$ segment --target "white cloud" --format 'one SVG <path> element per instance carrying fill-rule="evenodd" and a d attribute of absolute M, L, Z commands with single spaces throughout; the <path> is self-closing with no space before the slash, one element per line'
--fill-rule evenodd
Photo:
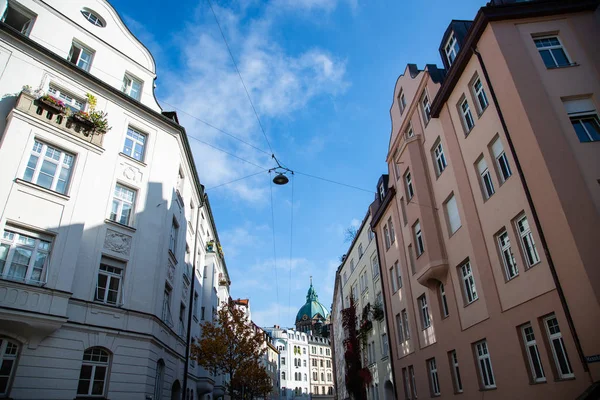
<path fill-rule="evenodd" d="M 358 229 L 360 227 L 361 223 L 361 221 L 355 218 L 351 220 L 350 225 L 352 227 Z"/>
<path fill-rule="evenodd" d="M 301 9 L 309 11 L 321 11 L 330 12 L 336 9 L 339 3 L 346 3 L 355 11 L 358 6 L 358 0 L 277 0 L 275 2 L 275 6 L 284 8 Z"/>
<path fill-rule="evenodd" d="M 274 325 L 280 325 L 283 327 L 292 327 L 290 326 L 285 326 L 284 322 L 283 322 L 286 316 L 291 315 L 295 316 L 299 308 L 295 306 L 290 306 L 276 303 L 272 303 L 263 309 L 251 309 L 252 317 L 253 321 L 259 326 L 264 327 L 271 327 Z M 290 321 L 291 325 L 295 321 Z"/>

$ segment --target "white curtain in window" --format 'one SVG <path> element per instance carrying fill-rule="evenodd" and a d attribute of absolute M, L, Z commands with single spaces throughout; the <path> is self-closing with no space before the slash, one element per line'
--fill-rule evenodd
<path fill-rule="evenodd" d="M 499 138 L 497 138 L 494 142 L 491 147 L 492 148 L 492 152 L 494 156 L 494 158 L 496 158 L 500 156 L 504 150 L 503 151 L 503 146 Z"/>
<path fill-rule="evenodd" d="M 461 225 L 460 217 L 458 211 L 456 200 L 455 196 L 453 194 L 446 203 L 446 210 L 448 218 L 450 229 L 452 233 L 456 232 Z"/>
<path fill-rule="evenodd" d="M 482 158 L 477 164 L 477 168 L 479 173 L 482 174 L 487 168 L 487 164 L 484 158 Z"/>
<path fill-rule="evenodd" d="M 578 99 L 574 100 L 564 101 L 564 105 L 566 110 L 568 114 L 573 114 L 585 112 L 591 112 L 595 111 L 595 106 L 590 98 L 586 98 L 584 99 Z"/>

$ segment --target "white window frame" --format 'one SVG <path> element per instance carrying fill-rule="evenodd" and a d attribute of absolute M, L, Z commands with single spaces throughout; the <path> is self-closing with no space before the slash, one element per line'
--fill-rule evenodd
<path fill-rule="evenodd" d="M 424 330 L 430 327 L 431 325 L 431 319 L 429 314 L 429 310 L 426 295 L 424 294 L 418 298 L 419 302 L 419 305 L 421 316 L 422 329 Z"/>
<path fill-rule="evenodd" d="M 372 269 L 373 279 L 374 279 L 379 276 L 380 272 L 379 271 L 379 266 L 378 255 L 376 254 L 375 253 L 372 257 Z"/>
<path fill-rule="evenodd" d="M 386 250 L 390 250 L 389 249 L 391 246 L 391 242 L 390 238 L 389 231 L 387 224 L 385 224 L 383 229 L 384 231 L 384 237 L 386 246 Z"/>
<path fill-rule="evenodd" d="M 573 63 L 560 39 L 557 35 L 549 35 L 547 36 L 533 37 L 535 47 L 540 55 L 545 66 L 550 69 L 562 67 L 569 66 L 573 65 Z M 563 53 L 567 61 L 567 65 L 559 65 L 559 64 L 552 50 L 561 50 Z M 538 46 L 538 42 L 545 39 L 556 39 L 559 44 L 557 45 L 544 45 L 541 47 Z M 543 56 L 541 55 L 541 51 L 548 51 L 552 58 L 554 65 L 547 65 L 545 60 Z"/>
<path fill-rule="evenodd" d="M 387 334 L 388 333 L 384 332 L 381 335 L 381 346 L 382 358 L 384 358 L 388 356 L 388 352 L 389 350 L 388 346 L 389 346 Z"/>
<path fill-rule="evenodd" d="M 466 305 L 470 304 L 478 299 L 474 277 L 471 266 L 469 260 L 460 266 L 461 272 L 461 276 L 463 283 L 463 290 L 465 297 Z"/>
<path fill-rule="evenodd" d="M 444 209 L 447 218 L 449 235 L 453 235 L 462 225 L 456 199 L 456 197 L 453 192 L 444 203 Z"/>
<path fill-rule="evenodd" d="M 403 91 L 401 90 L 399 95 L 398 97 L 398 101 L 400 113 L 401 116 L 406 108 L 406 100 Z"/>
<path fill-rule="evenodd" d="M 500 183 L 503 184 L 512 175 L 512 171 L 507 157 L 502 145 L 500 138 L 496 138 L 496 140 L 492 143 L 491 147 L 500 179 Z"/>
<path fill-rule="evenodd" d="M 454 32 L 452 32 L 446 43 L 444 47 L 444 51 L 448 62 L 448 65 L 451 66 L 455 60 L 459 51 L 460 50 L 459 45 L 454 34 Z"/>
<path fill-rule="evenodd" d="M 179 230 L 180 226 L 178 222 L 175 217 L 173 217 L 172 222 L 171 230 L 170 231 L 169 250 L 172 255 L 176 257 L 179 237 Z"/>
<path fill-rule="evenodd" d="M 109 219 L 117 223 L 128 226 L 132 226 L 133 224 L 135 209 L 135 203 L 137 195 L 137 191 L 130 187 L 117 183 L 115 186 L 115 191 L 113 194 Z M 121 222 L 124 216 L 123 211 L 125 206 L 129 206 L 129 214 L 125 222 Z M 132 195 L 131 199 L 122 196 L 123 193 L 128 194 L 129 191 Z M 121 190 L 117 195 L 117 190 L 119 187 Z M 116 205 L 116 210 L 114 209 Z"/>
<path fill-rule="evenodd" d="M 439 137 L 434 146 L 433 155 L 435 168 L 438 178 L 447 167 L 447 163 L 443 149 L 442 143 Z"/>
<path fill-rule="evenodd" d="M 485 111 L 489 104 L 481 79 L 477 76 L 474 80 L 471 87 L 472 87 L 473 94 L 477 101 L 478 110 L 480 115 Z"/>
<path fill-rule="evenodd" d="M 407 400 L 411 400 L 412 389 L 411 388 L 409 373 L 407 368 L 402 368 L 402 372 L 404 384 L 404 391 L 405 399 Z"/>
<path fill-rule="evenodd" d="M 96 290 L 94 300 L 106 304 L 118 306 L 122 305 L 122 291 L 125 267 L 125 263 L 114 259 L 103 256 L 98 269 Z M 110 286 L 116 280 L 117 281 L 116 296 L 115 301 L 109 300 L 109 294 L 116 290 Z M 100 286 L 100 278 L 101 276 L 105 277 L 106 281 L 104 288 Z M 103 295 L 99 295 L 101 290 L 104 291 Z"/>
<path fill-rule="evenodd" d="M 69 192 L 71 178 L 75 162 L 75 154 L 66 151 L 55 146 L 50 145 L 35 138 L 23 175 L 23 180 L 52 191 L 65 195 Z M 40 175 L 50 178 L 50 174 L 41 169 L 45 165 L 52 164 L 55 170 L 49 187 L 40 183 Z M 64 192 L 58 187 L 61 181 L 64 186 Z M 66 177 L 60 175 L 66 170 Z"/>
<path fill-rule="evenodd" d="M 141 96 L 143 92 L 143 88 L 144 82 L 140 79 L 136 77 L 131 74 L 126 72 L 124 75 L 122 84 L 121 91 L 137 101 L 141 101 Z M 138 88 L 134 90 L 134 84 L 138 84 Z"/>
<path fill-rule="evenodd" d="M 401 314 L 396 314 L 396 324 L 397 334 L 399 345 L 403 344 L 407 339 L 404 334 L 404 330 L 402 318 Z"/>
<path fill-rule="evenodd" d="M 392 245 L 395 241 L 395 232 L 393 224 L 393 223 L 391 215 L 388 219 L 388 223 L 390 234 L 390 239 Z"/>
<path fill-rule="evenodd" d="M 529 363 L 529 367 L 532 380 L 536 383 L 546 382 L 546 378 L 544 370 L 532 325 L 529 323 L 521 326 L 521 332 L 526 355 Z M 536 371 L 536 361 L 540 371 Z"/>
<path fill-rule="evenodd" d="M 93 62 L 95 51 L 88 47 L 77 41 L 73 40 L 72 45 L 69 52 L 67 60 L 81 69 L 89 73 Z M 86 59 L 81 57 L 84 53 L 88 58 Z M 76 56 L 75 55 L 75 49 L 79 50 Z M 73 59 L 74 56 L 76 59 Z"/>
<path fill-rule="evenodd" d="M 440 282 L 439 287 L 440 300 L 442 307 L 441 306 L 442 312 L 442 317 L 445 318 L 449 316 L 449 311 L 447 301 L 444 284 Z"/>
<path fill-rule="evenodd" d="M 409 325 L 408 314 L 406 309 L 403 309 L 401 312 L 402 317 L 402 321 L 404 329 L 404 336 L 408 341 L 410 338 L 410 329 Z"/>
<path fill-rule="evenodd" d="M 161 316 L 163 321 L 168 325 L 172 327 L 173 325 L 171 309 L 171 302 L 173 291 L 172 287 L 166 283 L 164 289 L 163 295 L 162 314 Z M 201 319 L 205 319 L 203 314 Z M 204 307 L 202 308 L 203 313 L 204 315 Z"/>
<path fill-rule="evenodd" d="M 122 153 L 134 159 L 143 163 L 145 159 L 146 147 L 148 135 L 142 132 L 135 128 L 128 126 L 123 145 Z"/>
<path fill-rule="evenodd" d="M 110 373 L 111 356 L 109 352 L 103 348 L 99 347 L 91 347 L 85 350 L 78 380 L 77 396 L 103 397 L 105 395 L 107 383 Z M 89 381 L 88 390 L 84 393 L 79 393 L 79 382 L 82 378 L 83 367 L 91 367 L 90 377 Z M 102 393 L 93 393 L 94 383 L 96 375 L 96 370 L 99 368 L 104 368 L 104 376 L 102 388 Z M 98 350 L 98 353 L 94 352 Z"/>
<path fill-rule="evenodd" d="M 0 239 L 0 272 L 0 277 L 4 279 L 23 281 L 24 283 L 40 285 L 46 282 L 48 265 L 50 260 L 53 242 L 52 236 L 37 233 L 7 225 L 4 230 Z M 16 270 L 25 266 L 15 259 L 15 254 L 23 255 L 22 251 L 31 252 L 24 276 L 15 275 Z M 46 255 L 42 266 L 36 266 L 37 257 Z M 34 274 L 37 276 L 39 270 L 39 279 L 31 278 Z M 11 273 L 11 267 L 13 267 L 13 273 Z"/>
<path fill-rule="evenodd" d="M 544 319 L 544 325 L 555 364 L 556 371 L 560 379 L 565 379 L 574 378 L 574 372 L 573 370 L 567 354 L 564 342 L 556 316 L 553 314 Z M 556 347 L 559 347 L 566 364 L 567 372 L 563 371 L 560 364 L 559 353 L 558 355 Z M 550 326 L 551 321 L 555 322 Z"/>
<path fill-rule="evenodd" d="M 495 193 L 492 177 L 490 173 L 488 168 L 487 163 L 484 158 L 480 158 L 480 159 L 477 163 L 477 170 L 480 177 L 480 183 L 482 188 L 482 192 L 485 200 L 487 200 L 492 197 Z"/>
<path fill-rule="evenodd" d="M 491 358 L 488 349 L 487 340 L 483 340 L 476 343 L 475 346 L 475 351 L 477 358 L 478 362 L 477 362 L 480 374 L 482 387 L 485 389 L 492 389 L 496 388 L 495 379 L 491 362 Z"/>
<path fill-rule="evenodd" d="M 13 11 L 18 13 L 22 16 L 29 19 L 29 20 L 24 23 L 20 30 L 8 24 L 7 25 L 14 29 L 18 30 L 22 34 L 28 37 L 38 15 L 31 11 L 19 3 L 10 0 L 6 2 L 6 8 L 1 18 L 2 22 L 6 23 L 6 19 L 8 15 L 9 9 L 12 9 Z"/>
<path fill-rule="evenodd" d="M 194 292 L 193 303 L 193 316 L 197 321 L 198 319 L 198 304 L 199 296 L 197 292 Z"/>
<path fill-rule="evenodd" d="M 73 111 L 83 111 L 86 106 L 86 101 L 78 97 L 73 95 L 69 92 L 62 89 L 54 84 L 50 84 L 48 90 L 48 94 L 62 101 L 68 107 Z"/>
<path fill-rule="evenodd" d="M 379 186 L 379 193 L 380 199 L 382 202 L 385 196 L 385 188 L 383 183 L 382 182 Z"/>
<path fill-rule="evenodd" d="M 398 289 L 401 289 L 403 286 L 403 284 L 401 272 L 401 268 L 399 262 L 400 261 L 396 261 L 394 265 L 395 272 L 397 281 Z"/>
<path fill-rule="evenodd" d="M 1 378 L 6 378 L 7 382 L 5 391 L 0 391 L 0 396 L 4 397 L 4 396 L 8 395 L 11 386 L 13 375 L 17 368 L 17 360 L 19 353 L 20 347 L 18 343 L 5 337 L 0 337 L 0 366 L 8 365 L 8 363 L 12 363 L 7 375 L 0 375 Z"/>
<path fill-rule="evenodd" d="M 423 119 L 426 126 L 431 119 L 431 105 L 427 94 L 425 90 L 421 97 L 421 110 L 423 113 Z"/>
<path fill-rule="evenodd" d="M 422 232 L 420 224 L 420 221 L 417 220 L 415 224 L 413 225 L 413 229 L 416 247 L 417 257 L 421 256 L 425 251 L 424 245 L 424 241 L 422 236 Z"/>
<path fill-rule="evenodd" d="M 455 389 L 456 394 L 457 393 L 462 393 L 463 391 L 462 381 L 460 375 L 459 364 L 458 362 L 456 350 L 452 350 L 450 353 L 450 360 Z"/>
<path fill-rule="evenodd" d="M 502 262 L 504 266 L 506 279 L 511 280 L 519 275 L 518 267 L 511 247 L 510 239 L 508 235 L 508 231 L 504 228 L 497 236 L 497 240 L 501 257 Z"/>
<path fill-rule="evenodd" d="M 427 361 L 429 369 L 430 381 L 432 393 L 433 396 L 440 396 L 441 392 L 440 391 L 439 379 L 437 371 L 437 366 L 435 358 L 432 358 Z"/>
<path fill-rule="evenodd" d="M 412 138 L 414 135 L 414 131 L 410 122 L 408 125 L 408 126 L 405 131 L 405 136 L 408 140 L 408 138 Z"/>
<path fill-rule="evenodd" d="M 520 241 L 521 246 L 525 260 L 527 264 L 527 268 L 531 268 L 541 262 L 535 243 L 532 230 L 527 217 L 524 215 L 517 219 L 516 224 L 516 228 L 519 235 Z"/>
<path fill-rule="evenodd" d="M 414 369 L 413 365 L 410 365 L 408 368 L 411 380 L 411 385 L 413 393 L 412 392 L 414 399 L 417 399 L 418 398 L 417 393 L 416 380 L 415 376 Z"/>
<path fill-rule="evenodd" d="M 409 201 L 413 198 L 414 194 L 414 189 L 412 183 L 412 176 L 410 171 L 407 171 L 404 175 L 404 179 L 406 187 L 407 197 Z"/>
<path fill-rule="evenodd" d="M 394 293 L 398 290 L 397 285 L 395 278 L 394 268 L 393 266 L 389 268 L 389 276 L 391 284 L 392 293 Z"/>
<path fill-rule="evenodd" d="M 475 122 L 468 103 L 466 96 L 463 96 L 462 101 L 460 101 L 459 106 L 461 117 L 465 131 L 467 134 L 474 128 Z"/>
<path fill-rule="evenodd" d="M 90 10 L 88 9 L 84 9 L 80 10 L 81 13 L 84 17 L 87 20 L 92 24 L 99 27 L 104 27 L 105 23 L 103 19 Z"/>

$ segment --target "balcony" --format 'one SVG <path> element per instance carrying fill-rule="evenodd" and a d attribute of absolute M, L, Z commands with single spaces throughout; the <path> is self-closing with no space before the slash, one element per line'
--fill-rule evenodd
<path fill-rule="evenodd" d="M 93 134 L 85 122 L 77 122 L 76 120 L 58 112 L 50 106 L 41 102 L 35 97 L 25 92 L 21 92 L 17 100 L 15 108 L 20 111 L 38 120 L 64 132 L 101 148 L 102 148 L 104 134 Z"/>

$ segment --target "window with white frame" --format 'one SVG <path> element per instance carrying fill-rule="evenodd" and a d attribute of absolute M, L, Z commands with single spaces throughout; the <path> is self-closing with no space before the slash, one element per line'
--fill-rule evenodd
<path fill-rule="evenodd" d="M 68 61 L 80 68 L 88 72 L 90 71 L 91 64 L 93 59 L 94 51 L 86 47 L 79 43 L 74 41 L 72 44 L 68 57 Z"/>
<path fill-rule="evenodd" d="M 477 162 L 477 169 L 480 176 L 480 182 L 482 189 L 484 197 L 487 201 L 495 192 L 493 184 L 491 175 L 488 168 L 487 163 L 483 157 Z"/>
<path fill-rule="evenodd" d="M 467 261 L 460 267 L 462 280 L 463 282 L 463 286 L 466 303 L 469 304 L 478 299 L 477 291 L 476 290 L 474 278 L 471 267 L 470 262 Z"/>
<path fill-rule="evenodd" d="M 198 304 L 199 296 L 197 292 L 194 293 L 193 304 L 193 315 L 195 319 L 198 319 Z"/>
<path fill-rule="evenodd" d="M 480 78 L 476 77 L 472 84 L 472 88 L 473 94 L 477 100 L 476 102 L 478 110 L 480 114 L 486 109 L 489 103 L 483 86 Z"/>
<path fill-rule="evenodd" d="M 421 98 L 421 105 L 423 114 L 423 118 L 426 125 L 430 120 L 431 118 L 431 108 L 428 97 L 426 93 L 423 93 L 423 94 Z"/>
<path fill-rule="evenodd" d="M 427 361 L 429 371 L 430 379 L 430 384 L 431 388 L 432 396 L 439 396 L 440 394 L 439 377 L 438 379 L 437 367 L 435 357 Z"/>
<path fill-rule="evenodd" d="M 525 258 L 529 268 L 540 262 L 539 254 L 538 254 L 532 232 L 528 221 L 526 216 L 522 216 L 522 217 L 518 219 L 516 224 L 518 233 L 519 233 L 521 244 Z"/>
<path fill-rule="evenodd" d="M 11 0 L 6 3 L 6 9 L 4 14 L 2 17 L 2 22 L 18 31 L 25 36 L 29 36 L 37 15 L 20 4 Z"/>
<path fill-rule="evenodd" d="M 411 388 L 410 377 L 407 368 L 402 368 L 402 372 L 404 387 L 404 395 L 406 400 L 410 400 L 412 392 Z"/>
<path fill-rule="evenodd" d="M 539 351 L 533 329 L 530 323 L 529 323 L 521 327 L 521 331 L 525 350 L 528 361 L 532 381 L 536 383 L 545 382 L 546 380 L 545 374 L 543 368 Z"/>
<path fill-rule="evenodd" d="M 131 225 L 132 221 L 132 216 L 134 209 L 134 204 L 136 192 L 134 190 L 117 183 L 115 187 L 110 215 L 110 220 L 111 220 L 124 225 Z"/>
<path fill-rule="evenodd" d="M 597 110 L 591 98 L 584 98 L 572 100 L 564 101 L 564 105 L 576 134 L 580 142 L 587 142 L 600 141 L 600 121 Z"/>
<path fill-rule="evenodd" d="M 81 9 L 81 14 L 92 24 L 99 27 L 104 27 L 105 23 L 103 19 L 90 10 L 88 9 Z"/>
<path fill-rule="evenodd" d="M 61 100 L 71 111 L 75 112 L 84 110 L 87 101 L 81 99 L 62 89 L 57 86 L 50 84 L 48 90 L 49 94 L 57 99 Z"/>
<path fill-rule="evenodd" d="M 389 348 L 387 333 L 382 333 L 381 336 L 381 348 L 382 358 L 386 357 L 388 356 Z"/>
<path fill-rule="evenodd" d="M 557 372 L 560 379 L 572 378 L 575 376 L 569 360 L 558 322 L 554 314 L 544 319 L 544 323 L 546 330 Z"/>
<path fill-rule="evenodd" d="M 430 327 L 431 323 L 428 306 L 427 300 L 425 294 L 424 294 L 418 298 L 419 305 L 421 313 L 421 317 L 422 327 L 424 329 Z"/>
<path fill-rule="evenodd" d="M 463 391 L 462 383 L 460 373 L 458 361 L 457 354 L 455 350 L 449 352 L 449 357 L 451 368 L 455 393 L 462 393 Z"/>
<path fill-rule="evenodd" d="M 417 393 L 416 380 L 413 366 L 411 364 L 408 368 L 408 370 L 410 377 L 411 382 L 410 386 L 412 387 L 412 392 L 414 399 L 417 399 Z"/>
<path fill-rule="evenodd" d="M 519 271 L 512 251 L 509 237 L 508 233 L 505 229 L 497 235 L 498 244 L 501 256 L 504 266 L 507 280 L 512 279 L 518 275 Z"/>
<path fill-rule="evenodd" d="M 360 274 L 360 285 L 361 293 L 364 293 L 367 289 L 368 288 L 367 283 L 367 275 L 366 271 L 365 271 Z"/>
<path fill-rule="evenodd" d="M 74 155 L 40 141 L 35 140 L 24 172 L 23 179 L 24 180 L 45 188 L 62 194 L 66 194 L 69 184 L 75 157 Z"/>
<path fill-rule="evenodd" d="M 474 126 L 474 120 L 467 101 L 466 97 L 463 96 L 462 100 L 460 101 L 459 106 L 460 111 L 462 120 L 466 133 L 469 133 Z"/>
<path fill-rule="evenodd" d="M 406 138 L 412 138 L 414 136 L 414 132 L 411 123 L 410 122 L 407 128 L 406 127 L 405 134 L 404 132 Z"/>
<path fill-rule="evenodd" d="M 373 278 L 379 276 L 379 266 L 378 257 L 376 253 L 372 258 L 372 272 Z"/>
<path fill-rule="evenodd" d="M 402 115 L 406 107 L 406 100 L 403 91 L 401 91 L 398 97 L 398 101 L 400 112 L 401 116 Z"/>
<path fill-rule="evenodd" d="M 496 387 L 495 380 L 492 368 L 491 359 L 489 353 L 486 339 L 481 341 L 475 344 L 475 349 L 477 357 L 479 370 L 482 386 L 485 389 L 491 389 Z"/>
<path fill-rule="evenodd" d="M 123 78 L 123 81 L 121 90 L 128 95 L 136 100 L 140 100 L 141 98 L 143 83 L 142 81 L 136 78 L 131 75 L 126 73 Z"/>
<path fill-rule="evenodd" d="M 179 318 L 179 330 L 178 332 L 180 336 L 183 336 L 185 331 L 185 313 L 186 307 L 184 303 L 180 303 Z"/>
<path fill-rule="evenodd" d="M 355 269 L 354 259 L 352 259 L 350 260 L 350 264 L 351 274 Z"/>
<path fill-rule="evenodd" d="M 389 270 L 389 278 L 391 283 L 392 293 L 394 293 L 398 290 L 397 283 L 396 279 L 395 278 L 394 268 L 392 265 Z"/>
<path fill-rule="evenodd" d="M 439 138 L 434 146 L 433 155 L 434 159 L 434 163 L 437 176 L 440 176 L 447 166 L 447 164 L 442 145 L 441 141 Z"/>
<path fill-rule="evenodd" d="M 545 37 L 534 38 L 534 42 L 539 53 L 542 58 L 544 63 L 547 68 L 552 68 L 568 66 L 572 64 L 558 36 L 547 36 Z"/>
<path fill-rule="evenodd" d="M 382 182 L 379 186 L 379 193 L 380 199 L 382 202 L 385 196 L 385 188 L 383 183 Z"/>
<path fill-rule="evenodd" d="M 449 311 L 447 301 L 444 284 L 440 282 L 439 286 L 440 304 L 441 302 L 442 315 L 444 318 L 449 316 Z"/>
<path fill-rule="evenodd" d="M 360 259 L 364 254 L 364 252 L 362 243 L 360 243 L 358 247 L 358 251 L 359 257 Z"/>
<path fill-rule="evenodd" d="M 401 176 L 400 167 L 400 166 L 399 162 L 395 161 L 397 160 L 396 154 L 392 160 L 393 165 L 394 163 L 394 169 L 397 181 L 398 180 L 399 180 Z"/>
<path fill-rule="evenodd" d="M 457 54 L 459 50 L 459 45 L 457 41 L 453 32 L 452 32 L 444 48 L 444 49 L 448 63 L 449 66 L 451 66 L 456 58 Z"/>
<path fill-rule="evenodd" d="M 102 256 L 98 273 L 97 286 L 95 300 L 107 304 L 116 305 L 120 304 L 122 286 L 123 274 L 125 263 L 108 257 Z"/>
<path fill-rule="evenodd" d="M 173 326 L 172 316 L 171 311 L 171 306 L 172 288 L 167 284 L 165 284 L 163 301 L 162 314 L 162 319 L 168 326 Z M 204 315 L 204 307 L 202 309 Z"/>
<path fill-rule="evenodd" d="M 454 234 L 461 226 L 461 222 L 458 210 L 456 199 L 453 193 L 444 204 L 444 208 L 446 213 L 448 224 L 449 231 L 450 235 Z"/>
<path fill-rule="evenodd" d="M 404 177 L 407 195 L 407 199 L 410 201 L 414 195 L 414 191 L 412 181 L 412 177 L 410 171 L 407 171 Z"/>
<path fill-rule="evenodd" d="M 16 342 L 0 336 L 0 396 L 7 396 L 9 391 L 9 385 L 12 380 L 13 375 L 16 369 L 16 365 L 19 348 L 19 344 Z"/>
<path fill-rule="evenodd" d="M 403 324 L 401 314 L 396 314 L 396 326 L 398 338 L 398 343 L 400 344 L 404 343 L 406 339 L 405 340 Z"/>
<path fill-rule="evenodd" d="M 401 272 L 401 268 L 399 264 L 399 261 L 396 261 L 394 267 L 396 275 L 396 277 L 398 285 L 398 289 L 401 289 L 403 285 Z"/>
<path fill-rule="evenodd" d="M 138 161 L 143 162 L 144 160 L 147 135 L 131 127 L 128 127 L 124 144 L 123 149 L 123 153 L 128 156 L 133 158 Z"/>
<path fill-rule="evenodd" d="M 390 236 L 387 224 L 385 224 L 383 229 L 384 231 L 384 236 L 386 248 L 387 251 L 390 248 L 391 244 Z"/>
<path fill-rule="evenodd" d="M 108 379 L 108 375 L 110 362 L 110 354 L 104 348 L 98 347 L 92 347 L 85 350 L 79 378 L 78 382 L 77 395 L 88 396 L 104 396 L 106 391 L 106 384 Z"/>
<path fill-rule="evenodd" d="M 47 273 L 47 269 L 52 243 L 52 238 L 51 236 L 28 231 L 11 226 L 7 226 L 3 232 L 0 242 L 0 277 L 8 279 L 22 281 L 26 283 L 40 284 L 46 281 Z"/>
<path fill-rule="evenodd" d="M 408 222 L 406 211 L 405 202 L 404 198 L 402 197 L 400 200 L 401 210 L 403 221 L 405 227 Z"/>
<path fill-rule="evenodd" d="M 418 220 L 413 227 L 414 236 L 415 240 L 417 255 L 418 256 L 422 255 L 424 252 L 424 244 L 420 223 Z"/>
<path fill-rule="evenodd" d="M 405 308 L 401 311 L 402 319 L 402 323 L 404 330 L 404 336 L 406 340 L 410 339 L 410 331 L 409 327 L 408 314 Z"/>
<path fill-rule="evenodd" d="M 392 220 L 392 217 L 389 217 L 388 222 L 388 224 L 390 232 L 390 237 L 391 243 L 394 243 L 395 241 L 395 232 Z"/>
<path fill-rule="evenodd" d="M 175 257 L 177 251 L 177 247 L 179 234 L 179 225 L 176 219 L 174 218 L 173 217 L 172 224 L 170 233 L 169 250 Z"/>
<path fill-rule="evenodd" d="M 347 272 L 345 271 L 344 270 L 343 277 L 343 282 L 345 285 L 348 279 L 347 276 Z"/>
<path fill-rule="evenodd" d="M 492 143 L 491 148 L 496 164 L 501 183 L 504 183 L 512 174 L 512 172 L 500 138 L 496 138 L 496 140 Z"/>
<path fill-rule="evenodd" d="M 366 228 L 368 229 L 368 237 L 369 243 L 371 242 L 374 237 L 374 233 L 370 228 Z"/>

